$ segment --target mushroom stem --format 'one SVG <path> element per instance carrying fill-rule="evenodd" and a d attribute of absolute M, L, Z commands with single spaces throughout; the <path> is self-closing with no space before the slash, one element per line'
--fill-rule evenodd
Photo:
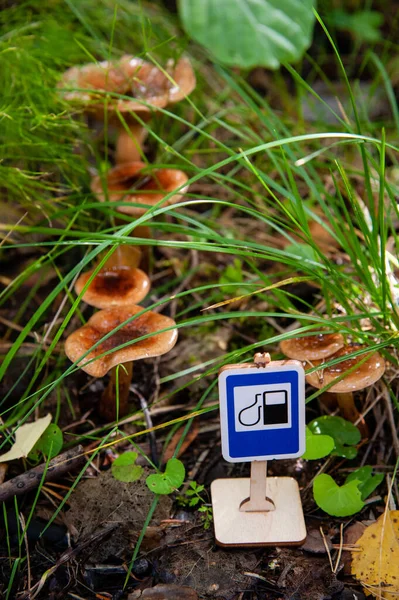
<path fill-rule="evenodd" d="M 141 259 L 141 255 L 142 253 L 139 246 L 128 245 L 126 244 L 122 244 L 117 246 L 112 255 L 108 258 L 103 267 L 104 268 L 111 268 L 124 266 L 133 268 L 137 268 L 139 266 Z"/>
<path fill-rule="evenodd" d="M 119 365 L 111 369 L 109 382 L 101 397 L 99 407 L 99 412 L 101 416 L 108 421 L 112 421 L 117 420 L 128 413 L 128 399 L 133 371 L 133 361 L 124 363 L 122 366 Z M 119 401 L 117 403 L 117 397 Z"/>
<path fill-rule="evenodd" d="M 116 144 L 116 153 L 115 160 L 117 165 L 130 162 L 140 161 L 142 158 L 142 146 L 148 134 L 148 130 L 143 126 L 137 123 L 138 124 L 129 125 L 129 132 L 124 128 L 120 128 Z"/>
<path fill-rule="evenodd" d="M 360 414 L 356 406 L 354 401 L 354 397 L 352 392 L 348 392 L 344 393 L 336 393 L 336 398 L 337 402 L 340 412 L 341 416 L 352 423 L 357 423 L 357 426 L 361 432 L 362 437 L 367 437 L 369 433 L 367 425 L 364 419 Z"/>
<path fill-rule="evenodd" d="M 140 265 L 143 270 L 147 273 L 151 273 L 152 255 L 152 247 L 149 245 L 143 245 L 139 247 L 141 252 L 141 256 Z M 137 237 L 145 239 L 152 239 L 152 233 L 151 228 L 147 225 L 140 225 L 134 229 L 132 233 L 132 237 Z"/>

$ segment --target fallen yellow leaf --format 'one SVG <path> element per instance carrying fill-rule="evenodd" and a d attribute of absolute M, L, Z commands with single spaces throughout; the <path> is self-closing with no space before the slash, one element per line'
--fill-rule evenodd
<path fill-rule="evenodd" d="M 367 527 L 362 535 L 356 543 L 358 547 L 357 551 L 352 552 L 352 574 L 360 581 L 368 595 L 372 595 L 381 600 L 397 600 L 399 596 L 399 511 L 387 511 L 374 523 Z"/>
<path fill-rule="evenodd" d="M 52 419 L 51 413 L 39 419 L 32 423 L 28 423 L 20 426 L 15 432 L 15 441 L 10 450 L 4 454 L 0 456 L 0 462 L 7 462 L 27 456 L 49 425 Z"/>

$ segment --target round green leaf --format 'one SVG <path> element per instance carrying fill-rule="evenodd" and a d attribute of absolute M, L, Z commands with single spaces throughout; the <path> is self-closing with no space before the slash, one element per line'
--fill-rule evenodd
<path fill-rule="evenodd" d="M 50 423 L 49 425 L 36 443 L 32 449 L 30 456 L 35 459 L 38 452 L 42 453 L 45 457 L 51 459 L 59 454 L 62 448 L 63 444 L 63 435 L 61 430 L 56 424 Z"/>
<path fill-rule="evenodd" d="M 312 432 L 307 426 L 306 428 L 306 450 L 302 458 L 309 460 L 316 460 L 327 456 L 331 453 L 335 446 L 334 440 L 331 436 L 327 435 L 317 435 Z"/>
<path fill-rule="evenodd" d="M 143 471 L 143 467 L 135 464 L 138 457 L 138 453 L 132 451 L 128 451 L 118 457 L 113 463 L 111 469 L 113 477 L 118 480 L 124 482 L 132 482 L 138 480 L 141 476 Z"/>
<path fill-rule="evenodd" d="M 333 516 L 342 517 L 353 515 L 361 510 L 364 506 L 361 496 L 361 493 L 358 487 L 359 481 L 355 480 L 346 483 L 342 486 L 338 486 L 331 476 L 325 474 L 321 474 L 316 477 L 313 484 L 313 493 L 316 504 L 327 513 Z"/>
<path fill-rule="evenodd" d="M 147 485 L 150 490 L 157 494 L 169 494 L 182 485 L 185 477 L 185 469 L 183 463 L 174 457 L 167 462 L 166 468 L 164 473 L 160 473 L 149 475 L 146 480 Z"/>
<path fill-rule="evenodd" d="M 283 62 L 294 62 L 300 59 L 303 53 L 310 46 L 315 17 L 313 12 L 314 0 L 179 0 L 179 13 L 186 32 L 195 40 L 206 47 L 221 63 L 248 68 L 262 65 L 276 70 Z"/>
<path fill-rule="evenodd" d="M 311 421 L 308 426 L 312 433 L 319 435 L 321 434 L 331 436 L 334 440 L 335 445 L 331 455 L 339 456 L 350 459 L 354 459 L 357 453 L 357 449 L 353 447 L 361 441 L 361 435 L 359 429 L 354 425 L 341 417 L 335 416 L 322 416 Z"/>
<path fill-rule="evenodd" d="M 349 475 L 346 479 L 346 483 L 354 480 L 358 480 L 358 487 L 361 493 L 362 500 L 365 500 L 378 486 L 383 481 L 384 477 L 384 473 L 379 473 L 372 475 L 372 466 L 364 466 L 357 469 Z"/>

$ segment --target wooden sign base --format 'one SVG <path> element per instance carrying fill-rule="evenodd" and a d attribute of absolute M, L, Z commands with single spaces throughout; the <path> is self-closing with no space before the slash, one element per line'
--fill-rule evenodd
<path fill-rule="evenodd" d="M 254 511 L 245 507 L 251 496 L 251 479 L 247 478 L 227 479 L 219 479 L 212 482 L 211 489 L 216 542 L 222 546 L 265 546 L 272 545 L 283 546 L 300 545 L 304 543 L 306 536 L 306 530 L 298 485 L 295 479 L 288 477 L 267 477 L 264 496 L 271 510 Z"/>

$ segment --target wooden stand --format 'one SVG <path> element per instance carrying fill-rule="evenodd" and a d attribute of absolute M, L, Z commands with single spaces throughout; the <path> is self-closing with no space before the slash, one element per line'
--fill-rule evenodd
<path fill-rule="evenodd" d="M 251 467 L 251 479 L 244 478 L 232 479 L 219 479 L 212 482 L 211 489 L 216 542 L 222 546 L 256 546 L 281 545 L 291 546 L 304 544 L 306 536 L 306 530 L 298 485 L 294 478 L 286 477 L 270 477 L 266 479 L 265 462 L 252 462 Z M 259 474 L 262 468 L 264 474 Z"/>
<path fill-rule="evenodd" d="M 250 489 L 250 496 L 240 504 L 239 510 L 243 512 L 266 512 L 275 510 L 274 502 L 269 498 L 266 497 L 267 475 L 267 461 L 253 461 L 251 464 Z"/>

